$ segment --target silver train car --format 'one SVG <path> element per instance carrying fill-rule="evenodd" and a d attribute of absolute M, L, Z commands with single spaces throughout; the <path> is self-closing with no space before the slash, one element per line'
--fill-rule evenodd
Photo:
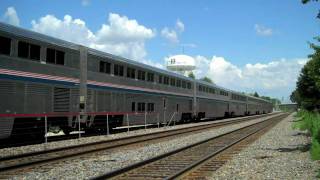
<path fill-rule="evenodd" d="M 49 127 L 60 127 L 66 134 L 77 129 L 80 122 L 81 128 L 87 131 L 94 129 L 105 130 L 107 117 L 110 128 L 126 125 L 126 114 L 130 113 L 130 125 L 140 124 L 144 122 L 144 116 L 148 114 L 148 123 L 166 122 L 170 119 L 181 122 L 211 118 L 269 113 L 272 111 L 272 104 L 265 100 L 249 96 L 214 85 L 150 66 L 134 61 L 41 34 L 6 24 L 0 22 L 0 139 L 16 136 L 30 134 L 37 136 L 44 133 L 44 115 L 48 114 L 47 121 Z M 81 112 L 82 116 L 76 116 L 74 112 Z"/>

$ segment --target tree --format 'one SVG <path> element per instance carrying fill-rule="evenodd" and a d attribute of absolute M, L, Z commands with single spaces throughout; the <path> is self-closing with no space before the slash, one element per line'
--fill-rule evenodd
<path fill-rule="evenodd" d="M 203 81 L 213 84 L 213 81 L 208 77 L 204 77 L 199 80 Z"/>
<path fill-rule="evenodd" d="M 301 106 L 301 98 L 298 91 L 297 90 L 296 88 L 291 94 L 290 96 L 290 100 L 293 102 L 298 104 L 298 106 Z"/>
<path fill-rule="evenodd" d="M 302 3 L 305 4 L 306 4 L 312 1 L 317 2 L 320 0 L 302 0 Z M 317 17 L 318 18 L 320 18 L 320 12 L 319 10 Z"/>
<path fill-rule="evenodd" d="M 316 44 L 312 43 L 310 43 L 310 47 L 314 50 L 313 54 L 309 55 L 310 60 L 306 63 L 302 69 L 297 82 L 295 91 L 293 91 L 290 97 L 291 101 L 299 103 L 298 104 L 298 105 L 308 110 L 312 110 L 319 109 L 320 105 L 320 46 Z M 320 37 L 315 37 L 316 41 L 320 42 Z"/>
<path fill-rule="evenodd" d="M 195 74 L 194 76 L 193 72 L 190 72 L 188 75 L 189 78 L 195 79 Z"/>
<path fill-rule="evenodd" d="M 271 101 L 271 97 L 265 96 L 261 96 L 261 98 L 266 100 Z"/>
<path fill-rule="evenodd" d="M 253 95 L 255 97 L 259 97 L 259 95 L 256 91 Z"/>
<path fill-rule="evenodd" d="M 305 4 L 311 1 L 319 1 L 317 0 L 302 0 L 302 3 Z"/>

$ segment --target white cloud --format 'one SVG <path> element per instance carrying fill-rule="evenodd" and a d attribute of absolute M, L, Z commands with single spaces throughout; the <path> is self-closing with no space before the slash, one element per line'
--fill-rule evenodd
<path fill-rule="evenodd" d="M 95 36 L 86 26 L 85 22 L 80 19 L 74 19 L 69 15 L 65 15 L 63 19 L 64 20 L 61 20 L 57 18 L 53 15 L 47 15 L 43 17 L 42 17 L 37 21 L 34 20 L 30 23 L 32 24 L 32 28 L 34 31 L 49 35 L 54 37 L 61 38 L 61 39 L 88 46 L 92 43 L 94 42 Z"/>
<path fill-rule="evenodd" d="M 165 69 L 163 64 L 156 62 L 155 62 L 151 60 L 143 59 L 141 62 L 148 65 L 162 69 Z"/>
<path fill-rule="evenodd" d="M 198 46 L 196 44 L 192 43 L 184 43 L 180 44 L 180 46 L 185 47 L 195 48 Z"/>
<path fill-rule="evenodd" d="M 265 63 L 247 64 L 243 67 L 236 66 L 222 57 L 213 56 L 212 59 L 201 56 L 197 56 L 195 57 L 197 68 L 196 74 L 198 78 L 205 76 L 209 77 L 218 85 L 235 90 L 242 92 L 252 92 L 256 91 L 262 95 L 266 95 L 281 98 L 281 96 L 287 97 L 291 92 L 294 88 L 296 84 L 297 78 L 301 69 L 307 61 L 307 59 L 291 59 L 293 60 L 282 59 Z"/>
<path fill-rule="evenodd" d="M 12 25 L 18 26 L 20 25 L 20 21 L 16 11 L 14 7 L 8 7 L 7 10 L 3 16 L 3 20 L 8 23 Z"/>
<path fill-rule="evenodd" d="M 179 19 L 178 18 L 176 24 L 176 28 L 179 32 L 183 32 L 185 29 L 184 23 Z"/>
<path fill-rule="evenodd" d="M 263 26 L 264 25 L 255 24 L 254 28 L 257 34 L 263 36 L 271 36 L 273 34 L 273 30 L 270 28 Z"/>
<path fill-rule="evenodd" d="M 178 37 L 176 32 L 177 31 L 173 30 L 170 29 L 166 27 L 161 30 L 161 35 L 169 41 L 169 42 L 174 43 L 179 43 Z"/>
<path fill-rule="evenodd" d="M 162 37 L 163 37 L 171 43 L 176 44 L 180 43 L 179 42 L 179 38 L 178 36 L 182 34 L 180 33 L 183 33 L 185 29 L 184 23 L 179 19 L 177 19 L 176 23 L 175 28 L 171 28 L 165 27 L 161 30 L 161 33 Z"/>
<path fill-rule="evenodd" d="M 117 55 L 136 60 L 141 60 L 145 58 L 146 54 L 145 45 L 145 41 L 154 37 L 156 32 L 139 24 L 136 20 L 128 19 L 129 17 L 117 15 L 119 14 L 110 13 L 107 24 L 102 24 L 101 28 L 95 33 L 90 30 L 86 25 L 84 21 L 80 19 L 74 19 L 69 15 L 64 16 L 63 20 L 61 20 L 52 15 L 48 15 L 41 17 L 38 21 L 32 20 L 32 29 L 35 31 L 59 38 L 69 41 L 87 46 Z"/>
<path fill-rule="evenodd" d="M 90 0 L 81 0 L 81 5 L 84 6 L 88 6 L 90 4 Z"/>

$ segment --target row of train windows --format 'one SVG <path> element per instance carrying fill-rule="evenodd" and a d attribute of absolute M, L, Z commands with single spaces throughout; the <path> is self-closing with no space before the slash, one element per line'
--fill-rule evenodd
<path fill-rule="evenodd" d="M 18 57 L 32 60 L 37 61 L 41 60 L 40 59 L 41 46 L 29 43 L 23 41 L 19 41 L 18 44 Z M 49 63 L 53 64 L 64 65 L 64 59 L 65 53 L 61 51 L 50 48 L 46 48 L 46 62 Z M 4 37 L 0 36 L 0 54 L 9 55 L 10 55 L 11 51 L 11 39 L 9 38 Z"/>
<path fill-rule="evenodd" d="M 170 78 L 166 76 L 159 75 L 159 82 L 158 80 L 159 84 L 161 84 L 168 85 L 177 87 L 181 88 L 180 87 L 184 88 L 191 89 L 191 83 L 189 82 L 184 81 L 179 79 L 171 78 Z"/>
<path fill-rule="evenodd" d="M 147 75 L 147 81 L 154 82 L 154 74 L 149 72 L 147 73 L 144 71 L 138 70 L 138 74 L 137 79 L 145 81 L 146 79 L 146 73 Z M 105 73 L 107 74 L 111 74 L 111 63 L 106 62 L 104 61 L 100 61 L 99 72 Z M 124 76 L 124 66 L 116 64 L 114 64 L 113 67 L 114 71 L 113 72 L 114 75 L 119 76 Z M 127 70 L 127 77 L 130 78 L 135 79 L 136 77 L 136 70 L 132 68 L 128 67 Z"/>
<path fill-rule="evenodd" d="M 155 111 L 155 107 L 154 105 L 156 104 L 152 103 L 147 103 L 141 102 L 135 103 L 137 102 L 132 102 L 131 107 L 132 112 L 137 112 L 135 111 L 142 112 L 153 112 Z M 137 109 L 136 107 L 137 105 Z"/>
<path fill-rule="evenodd" d="M 154 73 L 142 71 L 143 70 L 137 70 L 136 69 L 129 67 L 127 67 L 127 78 L 136 79 L 144 81 L 154 82 L 154 77 L 155 77 Z M 191 89 L 191 84 L 192 83 L 181 80 L 172 78 L 170 78 L 166 76 L 159 75 L 159 84 L 162 84 L 169 85 L 169 78 L 170 80 L 170 85 L 173 86 L 180 87 L 184 88 Z M 103 61 L 100 61 L 99 70 L 100 68 L 99 72 L 105 73 L 107 74 L 111 74 L 111 63 Z M 113 74 L 117 76 L 124 76 L 124 66 L 115 64 L 113 66 L 114 70 Z M 137 72 L 137 74 L 136 75 L 136 70 Z"/>
<path fill-rule="evenodd" d="M 228 92 L 220 90 L 220 95 L 227 96 L 229 95 Z"/>
<path fill-rule="evenodd" d="M 246 97 L 244 96 L 234 94 L 233 93 L 231 98 L 234 100 L 245 101 L 246 101 Z"/>
<path fill-rule="evenodd" d="M 216 89 L 205 86 L 199 85 L 198 88 L 199 91 L 202 92 L 213 94 L 217 93 L 216 92 Z M 221 90 L 220 91 L 220 95 L 227 96 L 229 95 L 228 92 Z"/>
<path fill-rule="evenodd" d="M 215 94 L 215 89 L 211 88 L 210 88 L 206 86 L 199 85 L 198 89 L 200 92 L 204 92 L 208 93 Z"/>

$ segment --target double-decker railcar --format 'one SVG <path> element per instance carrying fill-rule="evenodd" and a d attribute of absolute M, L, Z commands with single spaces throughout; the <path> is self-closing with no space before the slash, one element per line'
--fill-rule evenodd
<path fill-rule="evenodd" d="M 195 119 L 230 116 L 238 116 L 271 112 L 272 106 L 270 102 L 225 89 L 216 85 L 196 80 L 174 73 L 153 67 L 117 56 L 27 30 L 6 24 L 0 22 L 0 139 L 6 138 L 12 135 L 32 134 L 38 136 L 44 133 L 44 117 L 39 117 L 39 114 L 54 114 L 54 116 L 47 116 L 48 127 L 59 127 L 67 134 L 71 131 L 79 128 L 78 123 L 85 130 L 100 129 L 104 130 L 108 119 L 110 129 L 125 123 L 126 113 L 136 113 L 130 117 L 130 125 L 143 124 L 146 113 L 148 117 L 148 123 L 166 122 L 170 120 L 177 121 L 188 121 Z M 81 112 L 81 116 L 77 116 L 76 112 Z"/>

